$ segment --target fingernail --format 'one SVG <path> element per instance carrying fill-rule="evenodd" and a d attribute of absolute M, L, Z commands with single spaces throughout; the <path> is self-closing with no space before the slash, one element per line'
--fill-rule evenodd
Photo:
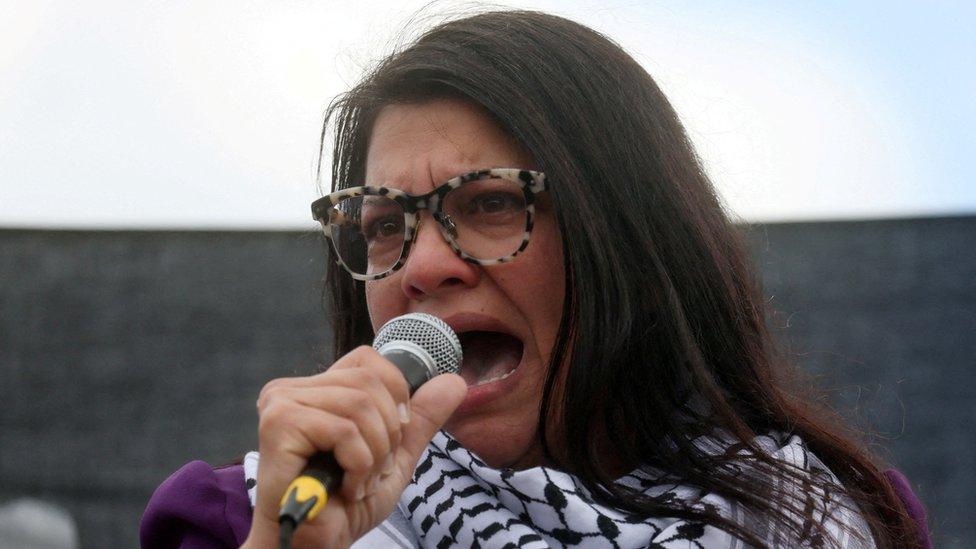
<path fill-rule="evenodd" d="M 394 457 L 391 452 L 387 457 L 384 464 L 383 469 L 383 475 L 386 476 L 390 475 L 393 472 L 395 463 L 394 461 Z"/>
<path fill-rule="evenodd" d="M 400 421 L 404 424 L 409 423 L 410 419 L 410 414 L 409 407 L 404 403 L 399 403 L 397 406 Z"/>
<path fill-rule="evenodd" d="M 355 497 L 357 501 L 362 500 L 365 496 L 365 485 L 361 485 L 357 488 L 356 492 Z"/>
<path fill-rule="evenodd" d="M 374 475 L 370 478 L 367 492 L 370 496 L 377 492 L 380 482 L 380 478 L 378 475 Z"/>

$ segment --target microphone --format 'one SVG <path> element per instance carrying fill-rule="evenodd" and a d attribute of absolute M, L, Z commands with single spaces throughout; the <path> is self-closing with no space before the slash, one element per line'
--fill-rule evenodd
<path fill-rule="evenodd" d="M 424 383 L 435 376 L 444 373 L 457 373 L 462 361 L 462 349 L 457 335 L 443 320 L 425 313 L 411 313 L 391 319 L 378 330 L 372 346 L 385 358 L 394 364 L 403 374 L 408 384 L 411 395 Z M 312 456 L 302 474 L 291 483 L 282 498 L 280 505 L 279 522 L 281 530 L 281 547 L 289 547 L 292 532 L 303 521 L 314 518 L 325 505 L 329 493 L 334 491 L 340 486 L 343 472 L 332 453 L 319 452 Z"/>

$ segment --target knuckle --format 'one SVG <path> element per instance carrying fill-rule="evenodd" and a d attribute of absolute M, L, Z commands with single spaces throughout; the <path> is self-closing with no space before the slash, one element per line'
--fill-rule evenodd
<path fill-rule="evenodd" d="M 355 436 L 360 436 L 358 427 L 354 421 L 346 418 L 337 418 L 332 426 L 336 436 L 339 439 L 350 439 Z"/>
<path fill-rule="evenodd" d="M 348 373 L 350 383 L 357 388 L 366 391 L 371 390 L 375 390 L 376 374 L 371 368 L 364 367 L 353 370 Z"/>
<path fill-rule="evenodd" d="M 259 429 L 264 428 L 264 429 L 273 428 L 282 423 L 285 417 L 285 413 L 284 406 L 272 403 L 264 407 L 259 417 Z"/>
<path fill-rule="evenodd" d="M 340 370 L 355 369 L 367 360 L 367 352 L 372 349 L 366 345 L 361 345 L 338 358 L 328 367 L 324 373 L 334 372 Z"/>
<path fill-rule="evenodd" d="M 277 416 L 273 415 L 262 415 L 259 420 L 258 429 L 258 436 L 260 441 L 269 441 L 279 436 L 284 431 L 281 427 L 281 423 Z"/>
<path fill-rule="evenodd" d="M 364 391 L 357 390 L 351 393 L 350 398 L 351 411 L 353 417 L 363 417 L 366 411 L 371 407 L 372 403 L 370 396 Z"/>
<path fill-rule="evenodd" d="M 374 368 L 370 368 L 366 369 L 363 369 L 362 375 L 363 381 L 365 386 L 372 390 L 380 390 L 384 388 L 381 373 Z"/>
<path fill-rule="evenodd" d="M 356 450 L 362 452 L 362 456 L 345 466 L 345 469 L 349 472 L 359 475 L 367 474 L 372 470 L 375 461 L 372 452 L 370 452 L 367 445 L 363 450 Z"/>
<path fill-rule="evenodd" d="M 276 378 L 269 381 L 262 387 L 261 393 L 263 394 L 269 392 L 282 386 L 284 382 L 284 380 L 280 378 Z"/>
<path fill-rule="evenodd" d="M 377 352 L 371 347 L 367 345 L 361 345 L 352 350 L 347 356 L 354 358 L 357 362 L 361 364 L 370 360 L 377 356 Z"/>
<path fill-rule="evenodd" d="M 279 379 L 274 379 L 265 384 L 259 392 L 257 403 L 259 410 L 267 406 L 275 394 L 279 393 L 282 387 L 282 381 Z"/>
<path fill-rule="evenodd" d="M 283 384 L 285 380 L 283 378 L 277 377 L 279 378 L 274 378 L 265 383 L 264 387 L 266 388 L 270 388 L 279 386 Z"/>

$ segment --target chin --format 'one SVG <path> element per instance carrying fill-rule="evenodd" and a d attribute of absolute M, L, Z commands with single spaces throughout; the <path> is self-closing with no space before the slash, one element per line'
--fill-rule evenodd
<path fill-rule="evenodd" d="M 541 448 L 536 435 L 535 418 L 530 422 L 531 427 L 526 428 L 524 423 L 514 425 L 488 418 L 458 418 L 454 417 L 444 426 L 444 430 L 457 440 L 467 449 L 479 457 L 489 466 L 496 469 L 512 468 L 523 469 L 542 464 L 541 455 Z"/>

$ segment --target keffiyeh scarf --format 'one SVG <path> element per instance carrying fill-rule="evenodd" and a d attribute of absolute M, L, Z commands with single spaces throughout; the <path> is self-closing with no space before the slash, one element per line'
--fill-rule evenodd
<path fill-rule="evenodd" d="M 492 469 L 447 434 L 439 431 L 420 458 L 411 483 L 405 489 L 392 516 L 358 542 L 353 547 L 516 547 L 537 548 L 560 547 L 746 547 L 744 543 L 721 529 L 703 523 L 674 518 L 629 515 L 596 502 L 575 476 L 543 466 L 520 471 Z M 671 476 L 643 467 L 617 480 L 619 484 L 651 497 L 701 510 L 715 511 L 760 535 L 772 533 L 741 505 L 684 483 Z M 839 546 L 874 546 L 852 537 L 840 526 L 845 524 L 862 533 L 869 530 L 840 491 L 832 494 L 816 491 L 814 519 L 822 521 Z M 836 478 L 806 449 L 800 437 L 782 437 L 775 434 L 755 438 L 754 443 L 773 456 L 836 484 Z M 253 506 L 255 499 L 256 452 L 245 457 L 245 473 Z M 722 452 L 732 444 L 709 438 L 709 451 Z"/>

